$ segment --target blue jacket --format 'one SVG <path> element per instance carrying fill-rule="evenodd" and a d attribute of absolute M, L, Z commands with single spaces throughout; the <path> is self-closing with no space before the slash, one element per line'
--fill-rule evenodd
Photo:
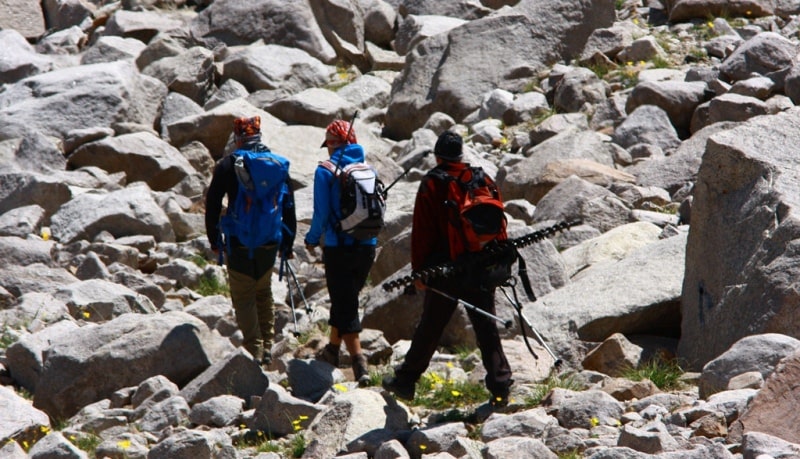
<path fill-rule="evenodd" d="M 378 243 L 376 238 L 359 241 L 347 235 L 336 231 L 335 227 L 341 216 L 340 210 L 340 185 L 334 178 L 333 173 L 320 164 L 315 171 L 314 182 L 314 194 L 313 215 L 311 225 L 304 242 L 313 245 L 318 245 L 323 234 L 326 247 L 354 245 L 370 245 L 374 246 Z M 349 144 L 334 151 L 329 161 L 341 169 L 347 165 L 356 162 L 364 162 L 365 154 L 362 146 L 358 144 Z"/>

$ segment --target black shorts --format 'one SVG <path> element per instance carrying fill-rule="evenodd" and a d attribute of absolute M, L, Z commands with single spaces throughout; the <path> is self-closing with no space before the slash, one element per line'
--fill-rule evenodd
<path fill-rule="evenodd" d="M 343 246 L 339 247 L 324 247 L 323 252 L 323 260 L 325 268 L 326 281 L 331 303 L 329 324 L 337 329 L 340 335 L 360 332 L 362 328 L 358 312 L 359 304 L 358 296 L 366 281 L 375 257 L 375 246 Z"/>

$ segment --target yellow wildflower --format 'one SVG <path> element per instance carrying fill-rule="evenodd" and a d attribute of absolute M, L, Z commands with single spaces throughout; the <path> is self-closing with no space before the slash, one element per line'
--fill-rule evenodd
<path fill-rule="evenodd" d="M 45 434 L 47 434 L 50 430 L 51 429 L 47 426 L 43 426 L 45 425 L 41 426 L 40 427 L 40 431 Z"/>
<path fill-rule="evenodd" d="M 332 387 L 340 392 L 346 392 L 348 391 L 347 387 L 339 383 L 336 384 Z"/>
<path fill-rule="evenodd" d="M 302 429 L 303 428 L 299 425 L 294 425 L 294 431 L 298 431 Z"/>
<path fill-rule="evenodd" d="M 590 419 L 590 423 L 592 427 L 594 427 L 598 426 L 600 421 L 599 420 L 597 417 L 593 417 Z"/>
<path fill-rule="evenodd" d="M 626 61 L 626 66 L 631 67 L 629 66 L 633 66 L 633 62 L 632 61 L 628 61 L 627 63 Z"/>
<path fill-rule="evenodd" d="M 131 445 L 131 441 L 127 439 L 117 442 L 117 446 L 124 450 L 128 449 Z"/>
<path fill-rule="evenodd" d="M 304 415 L 299 415 L 298 418 L 300 420 L 307 420 L 308 418 L 308 416 Z"/>
<path fill-rule="evenodd" d="M 419 449 L 423 451 L 427 449 L 427 446 L 423 444 L 422 443 L 419 447 Z"/>
<path fill-rule="evenodd" d="M 452 390 L 451 393 L 454 397 L 458 397 L 462 395 L 461 394 L 460 392 L 456 390 Z"/>
<path fill-rule="evenodd" d="M 446 366 L 449 368 L 453 368 L 454 366 L 452 362 L 447 362 Z"/>
<path fill-rule="evenodd" d="M 91 313 L 89 311 L 84 310 L 82 313 L 83 317 L 88 319 L 90 317 Z"/>
<path fill-rule="evenodd" d="M 712 21 L 708 21 L 707 24 L 707 26 L 711 29 L 715 28 L 714 27 L 714 25 Z"/>
<path fill-rule="evenodd" d="M 631 21 L 636 25 L 640 24 L 639 23 L 639 22 L 638 18 L 635 18 Z"/>

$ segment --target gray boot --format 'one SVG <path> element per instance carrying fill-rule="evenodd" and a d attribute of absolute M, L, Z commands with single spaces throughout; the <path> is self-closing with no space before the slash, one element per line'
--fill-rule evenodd
<path fill-rule="evenodd" d="M 368 363 L 366 357 L 362 354 L 359 354 L 352 356 L 352 367 L 354 375 L 354 378 L 358 383 L 360 387 L 365 387 L 370 383 L 370 378 L 368 368 Z"/>

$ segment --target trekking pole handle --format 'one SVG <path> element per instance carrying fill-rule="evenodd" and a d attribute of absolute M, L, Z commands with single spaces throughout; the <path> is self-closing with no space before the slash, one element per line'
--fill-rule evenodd
<path fill-rule="evenodd" d="M 352 134 L 354 122 L 358 115 L 358 110 L 355 110 L 349 124 L 349 128 L 347 133 L 345 137 L 345 141 L 348 145 L 349 143 L 349 139 L 351 132 Z"/>

